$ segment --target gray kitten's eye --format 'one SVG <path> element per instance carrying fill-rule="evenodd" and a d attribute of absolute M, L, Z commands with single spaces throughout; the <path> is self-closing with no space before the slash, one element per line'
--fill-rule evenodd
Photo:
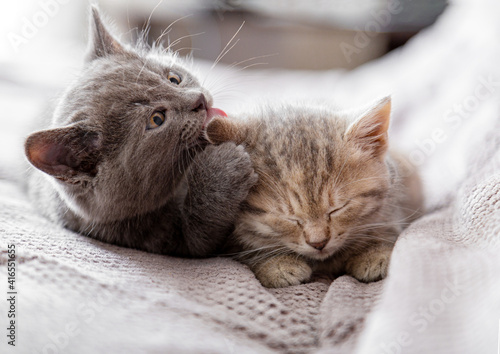
<path fill-rule="evenodd" d="M 165 119 L 165 115 L 164 113 L 160 111 L 155 111 L 150 117 L 147 127 L 147 129 L 154 129 L 160 126 L 164 123 Z"/>
<path fill-rule="evenodd" d="M 180 76 L 173 72 L 169 72 L 167 76 L 167 79 L 171 82 L 177 85 L 180 84 L 180 83 L 182 80 Z"/>

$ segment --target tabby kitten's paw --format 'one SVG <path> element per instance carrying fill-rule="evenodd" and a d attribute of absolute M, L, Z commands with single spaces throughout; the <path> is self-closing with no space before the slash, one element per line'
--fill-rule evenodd
<path fill-rule="evenodd" d="M 356 256 L 349 260 L 346 266 L 346 272 L 358 280 L 364 282 L 372 282 L 380 280 L 386 277 L 387 275 L 391 255 L 392 251 L 392 247 L 380 247 L 371 249 L 366 252 Z"/>
<path fill-rule="evenodd" d="M 309 280 L 312 274 L 312 268 L 302 259 L 296 257 L 298 256 L 285 255 L 281 256 L 277 256 L 270 259 L 255 269 L 255 275 L 262 285 L 269 288 L 278 288 L 301 284 L 302 283 Z"/>

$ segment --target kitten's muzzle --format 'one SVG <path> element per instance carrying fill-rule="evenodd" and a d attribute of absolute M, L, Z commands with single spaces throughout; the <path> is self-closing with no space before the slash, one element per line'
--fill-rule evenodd
<path fill-rule="evenodd" d="M 320 251 L 323 250 L 327 243 L 328 243 L 329 239 L 326 239 L 318 242 L 314 242 L 306 241 L 310 246 Z"/>

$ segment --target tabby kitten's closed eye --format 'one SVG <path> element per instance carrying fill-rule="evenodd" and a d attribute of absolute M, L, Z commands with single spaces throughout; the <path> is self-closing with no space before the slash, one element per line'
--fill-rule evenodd
<path fill-rule="evenodd" d="M 309 280 L 314 270 L 326 271 L 334 275 L 347 273 L 364 282 L 376 281 L 386 276 L 393 244 L 404 227 L 417 217 L 421 202 L 419 180 L 409 164 L 388 151 L 388 131 L 391 103 L 389 98 L 385 98 L 363 113 L 356 115 L 336 111 L 325 107 L 286 106 L 264 109 L 259 113 L 237 121 L 217 117 L 207 127 L 207 138 L 214 143 L 233 141 L 244 146 L 249 153 L 259 178 L 259 183 L 252 188 L 237 220 L 231 252 L 236 252 L 240 260 L 249 265 L 264 286 L 273 287 L 296 285 Z"/>
<path fill-rule="evenodd" d="M 239 205 L 256 179 L 248 155 L 233 143 L 208 147 L 203 135 L 206 125 L 213 117 L 225 113 L 212 107 L 212 96 L 201 85 L 186 62 L 172 52 L 159 48 L 150 48 L 142 43 L 136 48 L 122 44 L 106 29 L 96 8 L 92 8 L 90 44 L 82 73 L 61 97 L 53 114 L 51 127 L 28 136 L 25 146 L 27 158 L 33 166 L 29 179 L 29 193 L 38 210 L 51 219 L 73 230 L 103 241 L 156 253 L 186 256 L 205 256 L 213 253 L 231 231 Z"/>

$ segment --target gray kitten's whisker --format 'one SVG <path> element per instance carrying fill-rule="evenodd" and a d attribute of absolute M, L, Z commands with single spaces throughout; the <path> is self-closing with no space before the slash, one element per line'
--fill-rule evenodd
<path fill-rule="evenodd" d="M 237 44 L 239 40 L 235 40 L 237 41 L 228 49 L 227 50 L 228 47 L 238 34 L 244 25 L 245 23 L 245 21 L 243 21 L 243 22 L 235 33 L 231 38 L 218 56 L 215 60 L 213 65 L 212 65 L 211 69 L 213 69 L 224 56 Z"/>
<path fill-rule="evenodd" d="M 149 87 L 146 89 L 146 93 L 153 92 L 153 93 L 159 88 L 162 86 L 163 86 L 163 82 L 158 83 L 157 85 Z"/>
<path fill-rule="evenodd" d="M 217 57 L 205 76 L 205 77 L 202 82 L 202 86 L 204 86 L 207 79 L 212 71 L 222 58 L 240 41 L 238 39 L 234 44 L 230 45 L 231 43 L 238 34 L 242 28 L 245 23 L 244 21 L 222 50 Z M 227 50 L 228 46 L 230 46 L 230 47 Z"/>
<path fill-rule="evenodd" d="M 158 46 L 162 45 L 160 43 L 164 36 L 168 34 L 171 30 L 174 25 L 178 22 L 183 20 L 193 15 L 189 14 L 181 17 L 173 21 L 168 27 L 163 30 L 159 37 L 155 40 L 155 44 Z M 160 0 L 162 1 L 164 0 Z"/>
<path fill-rule="evenodd" d="M 137 84 L 142 73 L 144 69 L 148 63 L 149 59 L 149 57 L 146 57 L 142 66 L 137 75 L 135 83 Z"/>
<path fill-rule="evenodd" d="M 211 71 L 223 58 L 223 57 L 239 43 L 239 39 L 237 39 L 226 51 L 227 46 L 232 41 L 234 37 L 237 33 L 231 39 L 223 50 L 216 59 L 210 69 Z M 225 53 L 224 50 L 226 50 Z"/>
<path fill-rule="evenodd" d="M 155 6 L 152 10 L 146 22 L 144 23 L 143 30 L 150 27 L 151 19 L 156 9 L 162 4 L 163 0 L 160 0 Z"/>
<path fill-rule="evenodd" d="M 198 50 L 198 51 L 202 49 L 198 48 L 190 47 L 180 47 L 182 48 L 175 49 L 176 54 L 177 53 L 184 50 L 188 50 L 191 52 L 188 54 L 190 57 L 190 59 L 192 59 L 193 51 Z"/>
<path fill-rule="evenodd" d="M 258 56 L 253 57 L 237 62 L 235 62 L 228 66 L 228 68 L 232 68 L 237 67 L 237 66 L 252 60 L 265 58 L 269 57 L 276 56 L 279 54 L 277 53 L 273 53 L 275 54 L 270 54 Z"/>
<path fill-rule="evenodd" d="M 261 65 L 268 65 L 268 63 L 264 62 L 260 62 L 258 63 L 253 63 L 243 67 L 239 68 L 234 72 L 237 73 L 241 72 L 249 68 Z"/>
<path fill-rule="evenodd" d="M 183 36 L 175 40 L 167 46 L 166 50 L 172 50 L 172 46 L 173 47 L 182 41 L 183 39 L 197 36 L 205 34 L 205 32 L 201 32 L 197 33 Z"/>

